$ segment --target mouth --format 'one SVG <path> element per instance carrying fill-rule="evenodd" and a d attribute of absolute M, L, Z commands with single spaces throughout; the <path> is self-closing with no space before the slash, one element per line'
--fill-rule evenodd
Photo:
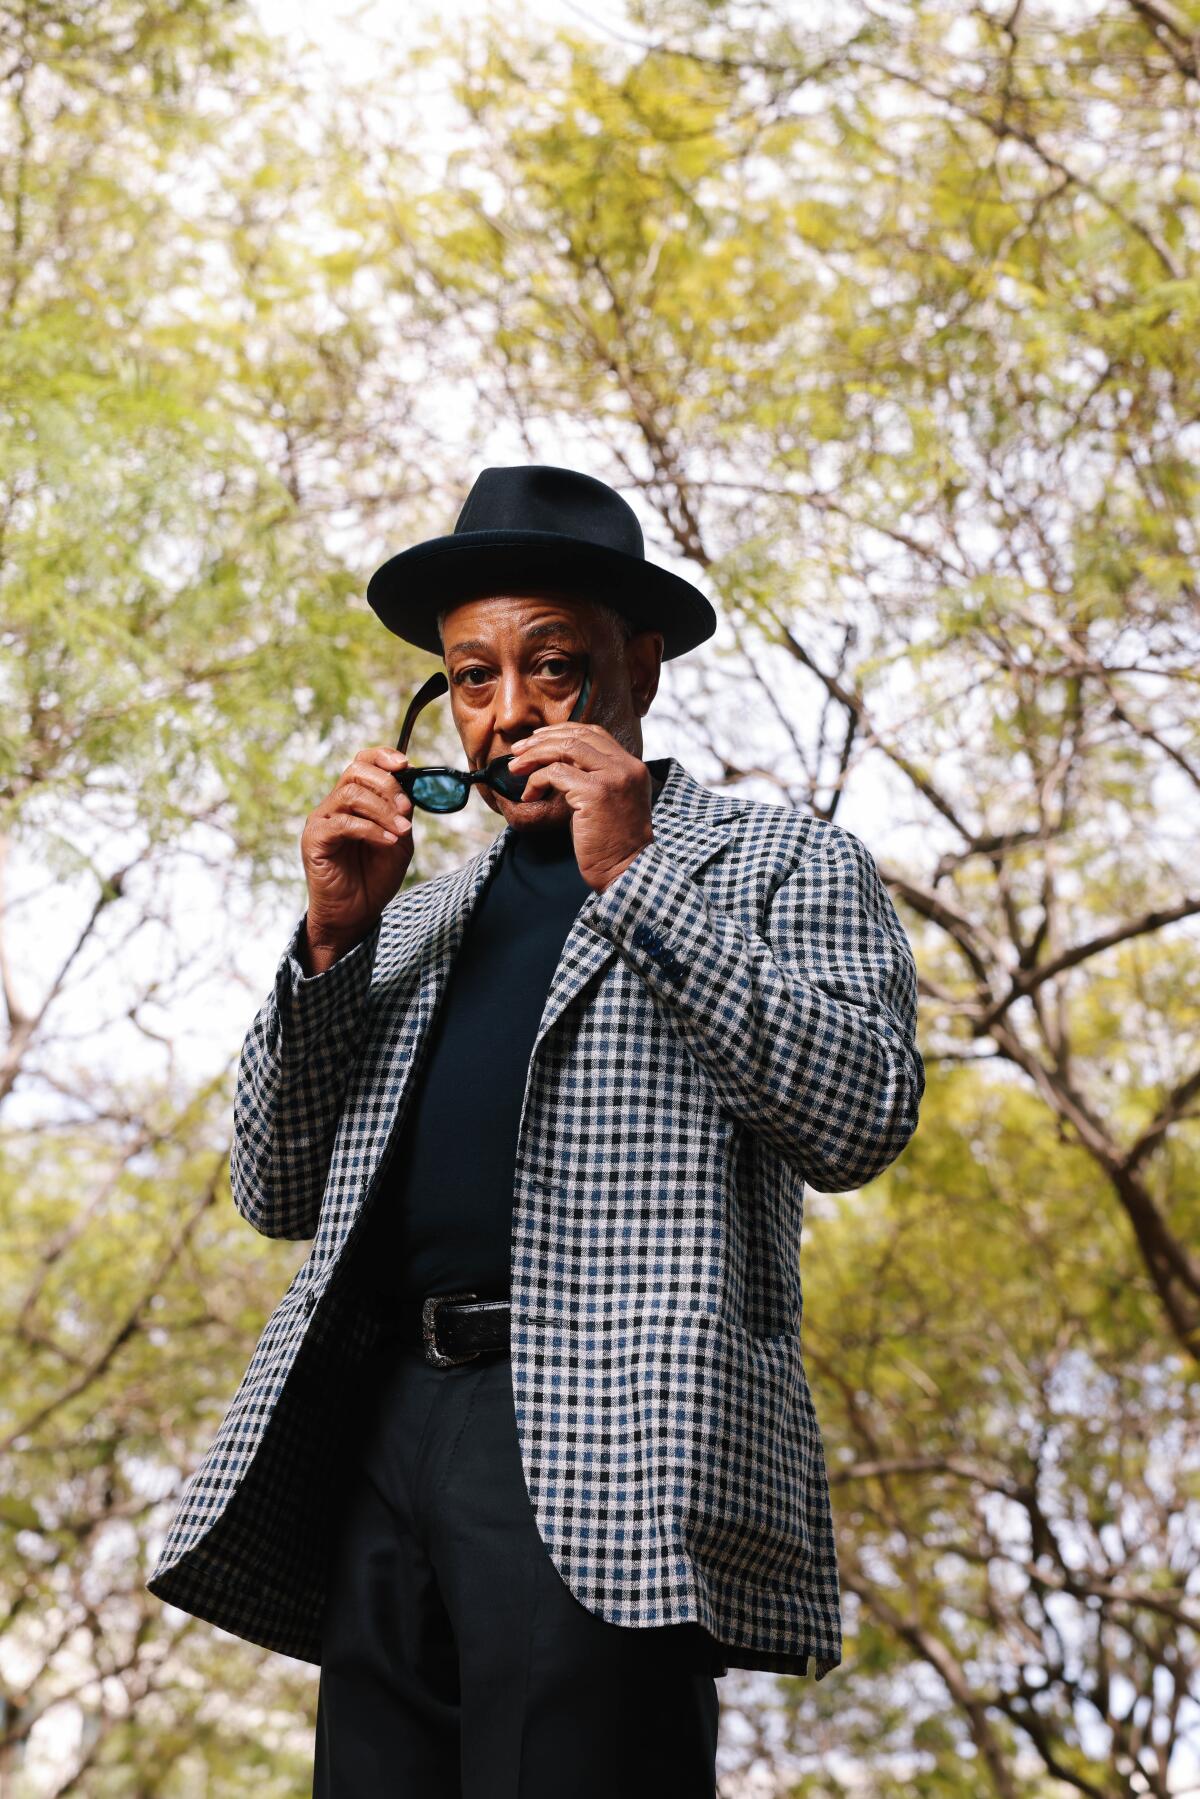
<path fill-rule="evenodd" d="M 554 790 L 548 791 L 526 798 L 523 791 L 515 795 L 502 793 L 494 789 L 499 799 L 524 810 L 550 805 L 563 796 Z M 529 776 L 513 776 L 513 781 L 520 780 L 524 783 Z"/>

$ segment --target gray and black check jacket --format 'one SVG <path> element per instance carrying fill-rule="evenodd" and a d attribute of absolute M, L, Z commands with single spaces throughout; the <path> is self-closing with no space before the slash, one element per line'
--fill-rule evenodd
<path fill-rule="evenodd" d="M 842 1660 L 839 1582 L 823 1443 L 802 1357 L 800 1249 L 805 1182 L 830 1193 L 861 1186 L 893 1162 L 915 1132 L 926 1073 L 915 1043 L 916 983 L 912 950 L 869 850 L 847 829 L 785 807 L 706 790 L 673 757 L 652 814 L 654 839 L 604 892 L 587 895 L 565 941 L 536 1035 L 519 1122 L 511 1254 L 511 1367 L 521 1455 L 538 1531 L 563 1580 L 589 1610 L 626 1627 L 700 1621 L 737 1666 L 824 1675 Z M 147 1588 L 159 1598 L 255 1643 L 316 1664 L 348 1397 L 380 1326 L 355 1303 L 346 1250 L 382 1176 L 470 910 L 502 850 L 509 826 L 460 869 L 400 891 L 368 937 L 325 972 L 306 978 L 297 954 L 306 921 L 299 919 L 241 1051 L 230 1178 L 237 1211 L 265 1236 L 315 1241 L 268 1323 L 213 1443 L 184 1488 Z"/>

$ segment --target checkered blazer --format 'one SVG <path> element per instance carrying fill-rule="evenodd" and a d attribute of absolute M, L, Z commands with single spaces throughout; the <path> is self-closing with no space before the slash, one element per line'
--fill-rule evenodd
<path fill-rule="evenodd" d="M 604 892 L 588 894 L 566 938 L 535 1038 L 519 1124 L 511 1256 L 511 1368 L 521 1456 L 538 1531 L 564 1582 L 589 1610 L 626 1627 L 698 1621 L 723 1645 L 726 1664 L 823 1676 L 841 1661 L 839 1583 L 823 1442 L 802 1358 L 800 1249 L 805 1182 L 831 1193 L 858 1187 L 888 1167 L 914 1133 L 926 1074 L 915 1043 L 916 987 L 912 951 L 869 850 L 847 829 L 785 807 L 711 792 L 672 757 L 652 814 L 654 839 Z M 355 1302 L 346 1253 L 379 1186 L 471 908 L 502 851 L 510 826 L 461 868 L 398 893 L 368 937 L 325 972 L 306 978 L 297 955 L 306 920 L 298 921 L 241 1051 L 230 1176 L 237 1211 L 264 1236 L 315 1241 L 271 1317 L 211 1447 L 185 1485 L 147 1589 L 160 1598 L 248 1640 L 316 1664 L 348 1397 L 380 1326 Z"/>

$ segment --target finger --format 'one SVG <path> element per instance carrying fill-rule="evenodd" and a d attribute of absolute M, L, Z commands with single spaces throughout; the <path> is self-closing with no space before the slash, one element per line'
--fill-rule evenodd
<path fill-rule="evenodd" d="M 527 779 L 521 795 L 523 801 L 545 796 L 545 790 L 560 791 L 569 798 L 582 796 L 594 788 L 595 782 L 586 778 L 585 773 L 573 765 L 561 760 L 539 766 Z"/>
<path fill-rule="evenodd" d="M 392 770 L 408 765 L 408 757 L 393 746 L 387 744 L 372 746 L 358 752 L 355 761 L 364 761 L 379 767 Z"/>
<path fill-rule="evenodd" d="M 549 727 L 531 736 L 522 749 L 514 750 L 510 766 L 514 764 L 532 767 L 537 762 L 552 758 L 569 759 L 582 769 L 597 769 L 612 759 L 615 746 L 607 747 L 593 739 L 577 737 L 573 727 Z"/>
<path fill-rule="evenodd" d="M 330 797 L 331 801 L 348 809 L 351 803 L 367 795 L 372 795 L 386 808 L 397 811 L 403 816 L 412 817 L 412 800 L 398 788 L 393 777 L 382 771 L 376 771 L 372 774 L 360 768 L 351 779 L 342 782 Z"/>
<path fill-rule="evenodd" d="M 376 783 L 381 792 L 394 791 L 394 775 L 408 764 L 408 759 L 399 752 L 384 746 L 378 746 L 365 750 L 359 751 L 352 762 L 344 768 L 338 782 L 339 787 L 343 782 L 359 779 Z"/>
<path fill-rule="evenodd" d="M 329 810 L 325 813 L 325 817 L 356 815 L 372 819 L 387 830 L 395 831 L 405 826 L 411 826 L 412 812 L 411 802 L 404 796 L 397 793 L 385 798 L 368 789 L 359 788 L 351 784 L 331 799 Z"/>
<path fill-rule="evenodd" d="M 328 816 L 327 823 L 331 826 L 326 841 L 333 842 L 349 838 L 393 845 L 411 830 L 411 821 L 394 819 L 394 828 L 387 827 L 371 818 L 355 813 L 338 812 Z"/>
<path fill-rule="evenodd" d="M 536 727 L 526 733 L 526 737 L 517 742 L 556 736 L 566 738 L 587 738 L 599 744 L 605 744 L 613 748 L 618 747 L 615 740 L 607 730 L 600 726 L 586 721 L 573 721 L 565 720 Z"/>
<path fill-rule="evenodd" d="M 396 776 L 404 764 L 400 764 L 394 769 L 386 769 L 366 759 L 357 758 L 344 772 L 339 785 L 357 781 L 374 789 L 384 795 L 393 795 L 396 791 Z"/>

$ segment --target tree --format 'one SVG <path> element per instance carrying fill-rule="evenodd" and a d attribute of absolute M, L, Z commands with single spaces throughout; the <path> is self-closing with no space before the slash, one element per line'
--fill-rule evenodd
<path fill-rule="evenodd" d="M 233 1062 L 259 999 L 242 964 L 303 910 L 299 828 L 356 746 L 394 732 L 423 665 L 382 631 L 360 596 L 372 530 L 416 529 L 438 455 L 386 353 L 338 220 L 341 173 L 292 128 L 307 117 L 303 86 L 241 5 L 109 0 L 84 8 L 33 0 L 0 10 L 4 246 L 0 333 L 0 602 L 3 650 L 0 738 L 0 972 L 6 1009 L 0 1183 L 6 1381 L 0 1399 L 6 1475 L 0 1509 L 0 1583 L 6 1596 L 0 1756 L 21 1792 L 193 1793 L 291 1792 L 311 1764 L 314 1674 L 168 1612 L 143 1589 L 174 1494 L 214 1430 L 294 1262 L 295 1248 L 255 1240 L 236 1217 L 227 1185 Z M 425 832 L 422 874 L 461 839 Z M 337 544 L 347 508 L 365 530 Z M 405 306 L 395 282 L 386 301 L 394 326 Z M 205 1003 L 220 1021 L 203 1047 Z"/>
<path fill-rule="evenodd" d="M 134 984 L 125 1043 L 178 1038 L 182 990 L 203 960 L 164 898 L 169 870 L 212 882 L 217 939 L 276 895 L 299 909 L 298 824 L 354 742 L 375 739 L 416 682 L 353 599 L 375 547 L 446 528 L 465 476 L 451 433 L 515 425 L 529 459 L 580 462 L 623 485 L 649 525 L 650 553 L 699 570 L 723 613 L 719 639 L 667 679 L 649 724 L 701 778 L 848 821 L 875 849 L 919 954 L 928 1085 L 920 1131 L 891 1171 L 858 1196 L 809 1194 L 804 1345 L 830 1457 L 849 1630 L 845 1671 L 823 1684 L 782 1680 L 783 1743 L 755 1682 L 721 1683 L 795 1792 L 1167 1793 L 1180 1779 L 1195 1690 L 1197 890 L 1179 850 L 1196 810 L 1196 185 L 1190 166 L 1195 8 L 1110 4 L 993 16 L 959 1 L 807 14 L 687 0 L 632 11 L 643 45 L 489 26 L 378 66 L 369 92 L 300 98 L 236 11 L 106 5 L 80 20 L 66 8 L 9 9 L 9 253 L 20 274 L 3 336 L 6 405 L 28 433 L 2 439 L 6 841 L 45 877 L 3 905 L 11 1082 L 0 1181 L 7 1224 L 4 1299 L 27 1391 L 6 1395 L 14 1449 L 0 1547 L 25 1662 L 4 1661 L 9 1741 L 76 1680 L 92 1713 L 75 1790 L 238 1791 L 253 1743 L 258 1781 L 294 1784 L 310 1759 L 312 1676 L 140 1604 L 148 1523 L 212 1430 L 287 1268 L 233 1220 L 224 1175 L 231 1068 L 135 1067 L 90 1020 L 85 1056 L 60 1039 L 69 989 L 115 959 Z M 431 149 L 419 101 L 445 74 L 461 108 Z M 81 914 L 72 937 L 41 950 L 35 921 L 62 894 Z M 179 968 L 157 971 L 133 931 L 159 909 Z M 37 953 L 48 1005 L 22 997 Z"/>
<path fill-rule="evenodd" d="M 1194 1407 L 1200 1309 L 1197 1233 L 1197 888 L 1186 856 L 1200 776 L 1196 694 L 1197 184 L 1188 167 L 1195 79 L 1193 9 L 1081 5 L 1055 15 L 948 3 L 821 13 L 643 0 L 641 47 L 502 29 L 447 41 L 464 119 L 429 263 L 457 321 L 475 328 L 494 410 L 519 415 L 533 454 L 575 432 L 657 528 L 657 548 L 705 572 L 727 626 L 706 671 L 676 697 L 670 724 L 725 783 L 847 821 L 870 797 L 896 826 L 886 845 L 863 823 L 919 950 L 929 1084 L 922 1129 L 897 1167 L 858 1201 L 811 1206 L 806 1343 L 835 1456 L 851 1633 L 848 1680 L 790 1694 L 808 1760 L 795 1791 L 831 1791 L 831 1748 L 867 1762 L 872 1790 L 1166 1792 L 1182 1757 L 1195 1683 Z"/>

